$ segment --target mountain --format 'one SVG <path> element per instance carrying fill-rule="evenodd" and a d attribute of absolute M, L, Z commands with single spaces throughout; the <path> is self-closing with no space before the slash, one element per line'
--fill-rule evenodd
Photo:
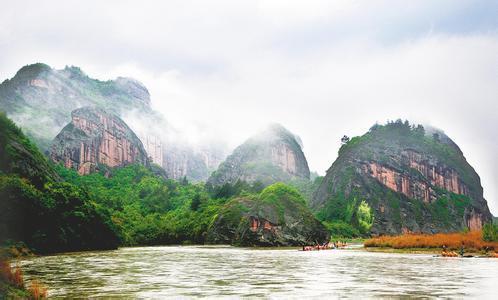
<path fill-rule="evenodd" d="M 61 162 L 68 168 L 73 168 L 77 170 L 79 174 L 88 174 L 96 170 L 101 165 L 109 167 L 116 167 L 134 163 L 144 165 L 148 165 L 149 163 L 146 152 L 140 140 L 130 128 L 120 118 L 113 114 L 108 113 L 101 109 L 90 107 L 85 107 L 74 110 L 71 114 L 72 121 L 61 130 L 52 143 L 50 156 L 53 161 L 57 162 Z"/>
<path fill-rule="evenodd" d="M 112 227 L 107 223 L 93 202 L 85 191 L 72 184 L 64 182 L 36 147 L 13 122 L 6 117 L 4 113 L 0 113 L 0 208 L 0 246 L 17 242 L 21 242 L 37 253 L 45 253 L 102 249 L 115 249 L 119 242 L 118 238 Z"/>
<path fill-rule="evenodd" d="M 374 219 L 370 232 L 374 234 L 392 234 L 406 232 L 422 232 L 427 233 L 457 231 L 467 228 L 472 230 L 481 228 L 484 223 L 491 221 L 491 215 L 484 197 L 479 176 L 466 160 L 458 146 L 447 136 L 442 131 L 430 128 L 426 131 L 423 126 L 412 126 L 407 122 L 398 121 L 382 125 L 374 125 L 367 133 L 360 137 L 355 137 L 348 141 L 340 148 L 338 157 L 329 169 L 321 184 L 313 196 L 311 206 L 323 220 L 342 221 L 359 226 L 357 208 L 363 200 L 373 213 Z"/>
<path fill-rule="evenodd" d="M 56 70 L 44 64 L 38 63 L 22 67 L 12 79 L 5 80 L 0 86 L 0 97 L 1 107 L 15 122 L 20 125 L 34 141 L 44 150 L 48 149 L 53 138 L 71 119 L 71 113 L 74 109 L 84 106 L 97 106 L 119 115 L 130 110 L 148 110 L 150 105 L 150 96 L 147 90 L 142 84 L 135 80 L 127 78 L 119 78 L 115 80 L 101 81 L 89 78 L 77 67 L 67 67 L 62 70 Z"/>
<path fill-rule="evenodd" d="M 227 183 L 233 184 L 240 180 L 248 182 L 260 182 L 264 185 L 268 185 L 280 181 L 287 182 L 295 178 L 309 180 L 310 173 L 306 159 L 302 150 L 301 140 L 295 135 L 279 124 L 273 124 L 265 130 L 250 138 L 241 145 L 236 148 L 210 177 L 207 182 L 214 186 L 219 186 Z"/>
<path fill-rule="evenodd" d="M 100 108 L 119 117 L 129 125 L 141 140 L 148 155 L 157 164 L 164 168 L 171 177 L 177 179 L 185 177 L 194 181 L 205 180 L 224 158 L 224 149 L 221 157 L 210 152 L 210 147 L 194 147 L 184 140 L 176 138 L 182 134 L 165 120 L 163 116 L 151 107 L 150 95 L 146 87 L 138 81 L 130 78 L 120 77 L 114 80 L 103 81 L 90 78 L 79 67 L 70 66 L 58 71 L 45 64 L 37 63 L 22 67 L 12 79 L 5 80 L 0 86 L 0 110 L 4 110 L 14 122 L 19 125 L 43 152 L 49 152 L 53 138 L 71 121 L 71 112 L 76 109 L 87 106 Z M 204 157 L 214 157 L 208 163 Z"/>
<path fill-rule="evenodd" d="M 297 190 L 282 183 L 276 183 L 265 188 L 259 195 L 245 196 L 233 199 L 222 207 L 207 234 L 208 243 L 225 244 L 231 244 L 245 246 L 291 246 L 319 244 L 329 241 L 330 236 L 327 230 L 313 215 L 307 207 L 303 198 Z"/>

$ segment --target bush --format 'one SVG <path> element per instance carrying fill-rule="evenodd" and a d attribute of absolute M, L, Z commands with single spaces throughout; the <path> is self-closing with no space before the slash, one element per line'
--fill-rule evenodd
<path fill-rule="evenodd" d="M 498 225 L 492 223 L 488 223 L 484 225 L 482 229 L 482 237 L 484 241 L 493 242 L 498 242 Z"/>
<path fill-rule="evenodd" d="M 373 224 L 374 218 L 372 211 L 369 205 L 364 201 L 362 201 L 358 207 L 357 212 L 358 227 L 363 234 L 368 233 Z"/>
<path fill-rule="evenodd" d="M 333 222 L 323 222 L 323 223 L 326 227 L 330 233 L 332 238 L 352 238 L 361 236 L 360 232 L 356 228 L 349 224 L 341 221 L 337 221 Z"/>

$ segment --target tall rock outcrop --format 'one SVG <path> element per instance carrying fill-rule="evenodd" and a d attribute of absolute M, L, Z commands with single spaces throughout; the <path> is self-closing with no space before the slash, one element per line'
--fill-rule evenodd
<path fill-rule="evenodd" d="M 67 168 L 74 168 L 81 174 L 88 174 L 98 169 L 98 165 L 104 165 L 108 167 L 114 167 L 123 166 L 127 164 L 136 163 L 144 165 L 148 165 L 148 160 L 146 152 L 141 142 L 135 134 L 120 118 L 101 109 L 89 107 L 85 107 L 76 110 L 71 113 L 72 121 L 57 135 L 52 144 L 50 157 L 54 162 L 63 162 Z"/>
<path fill-rule="evenodd" d="M 311 204 L 314 210 L 328 220 L 338 220 L 355 223 L 355 215 L 346 212 L 353 212 L 361 200 L 365 200 L 374 211 L 374 223 L 370 232 L 376 234 L 391 234 L 405 232 L 424 232 L 428 233 L 458 231 L 467 228 L 474 230 L 480 229 L 484 223 L 491 221 L 491 215 L 484 197 L 479 176 L 466 160 L 462 152 L 454 142 L 442 132 L 432 128 L 426 131 L 422 126 L 415 127 L 399 120 L 383 126 L 377 124 L 361 137 L 355 137 L 341 147 L 338 157 L 327 173 L 321 185 L 314 194 Z"/>
<path fill-rule="evenodd" d="M 309 179 L 310 173 L 307 161 L 302 150 L 300 139 L 282 126 L 278 124 L 273 124 L 264 131 L 252 137 L 234 150 L 232 154 L 228 157 L 210 177 L 208 183 L 214 186 L 218 186 L 227 183 L 233 184 L 239 180 L 249 182 L 254 182 L 259 181 L 265 185 L 280 181 L 289 181 L 294 178 Z"/>

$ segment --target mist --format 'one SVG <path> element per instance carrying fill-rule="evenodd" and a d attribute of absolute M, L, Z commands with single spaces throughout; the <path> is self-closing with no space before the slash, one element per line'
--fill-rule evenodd
<path fill-rule="evenodd" d="M 216 1 L 212 3 L 193 1 L 145 2 L 140 10 L 134 9 L 134 1 L 88 1 L 84 2 L 54 1 L 47 5 L 32 0 L 5 4 L 0 15 L 0 78 L 11 78 L 21 66 L 41 61 L 59 69 L 67 65 L 79 66 L 91 77 L 105 80 L 123 76 L 135 78 L 147 87 L 151 95 L 153 108 L 161 113 L 169 125 L 158 126 L 157 131 L 172 130 L 176 137 L 195 145 L 224 143 L 231 150 L 270 123 L 279 123 L 301 138 L 310 169 L 323 175 L 337 156 L 341 137 L 362 135 L 375 123 L 400 118 L 440 128 L 459 145 L 467 159 L 481 177 L 485 197 L 493 214 L 498 215 L 498 132 L 498 81 L 498 5 L 485 1 L 419 1 L 410 3 L 394 1 L 239 1 Z M 137 124 L 130 113 L 130 126 L 135 129 L 151 125 Z"/>

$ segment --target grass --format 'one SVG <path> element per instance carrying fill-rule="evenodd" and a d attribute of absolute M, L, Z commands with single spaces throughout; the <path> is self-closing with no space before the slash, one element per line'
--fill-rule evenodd
<path fill-rule="evenodd" d="M 31 281 L 27 289 L 26 286 L 22 270 L 19 266 L 11 267 L 10 261 L 4 258 L 0 258 L 0 299 L 43 299 L 47 298 L 47 289 L 41 284 L 36 280 Z"/>
<path fill-rule="evenodd" d="M 408 234 L 396 236 L 382 236 L 369 239 L 364 244 L 365 247 L 394 248 L 392 249 L 412 249 L 416 248 L 423 249 L 437 248 L 441 249 L 445 245 L 448 249 L 457 250 L 463 245 L 467 251 L 482 251 L 491 250 L 498 251 L 498 242 L 488 242 L 483 240 L 481 231 L 473 231 L 466 233 L 449 233 L 427 234 Z"/>

